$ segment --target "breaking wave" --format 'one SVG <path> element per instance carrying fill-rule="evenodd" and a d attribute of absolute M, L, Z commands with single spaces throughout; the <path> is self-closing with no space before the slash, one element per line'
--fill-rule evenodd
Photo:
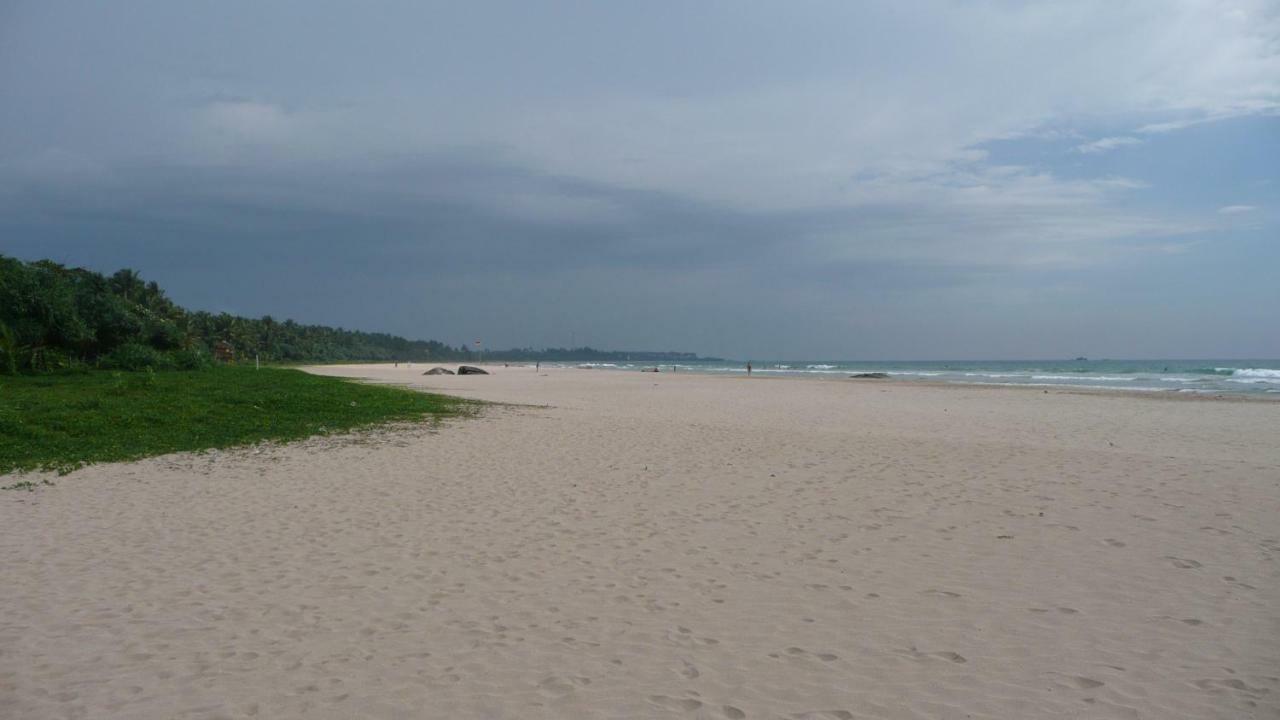
<path fill-rule="evenodd" d="M 1252 368 L 1245 368 L 1243 369 L 1234 369 L 1232 373 L 1232 377 L 1245 378 L 1267 378 L 1280 380 L 1280 369 Z"/>

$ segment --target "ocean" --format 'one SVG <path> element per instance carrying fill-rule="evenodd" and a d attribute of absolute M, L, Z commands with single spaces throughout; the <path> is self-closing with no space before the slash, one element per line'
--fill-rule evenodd
<path fill-rule="evenodd" d="M 1226 395 L 1280 395 L 1280 360 L 1077 360 L 988 361 L 752 361 L 753 373 L 764 376 L 845 377 L 860 373 L 884 373 L 893 379 L 980 385 L 1085 388 L 1093 389 Z M 662 372 L 692 372 L 718 374 L 746 374 L 746 361 L 699 361 L 657 365 Z M 633 371 L 655 367 L 653 362 L 619 362 L 615 363 L 547 363 L 556 366 Z"/>

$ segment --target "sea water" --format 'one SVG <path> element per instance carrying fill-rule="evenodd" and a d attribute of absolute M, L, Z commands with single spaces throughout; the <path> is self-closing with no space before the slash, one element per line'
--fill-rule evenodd
<path fill-rule="evenodd" d="M 1078 359 L 1073 360 L 999 361 L 787 361 L 752 360 L 752 372 L 762 376 L 843 377 L 863 373 L 884 373 L 893 379 L 983 385 L 1007 385 L 1191 393 L 1215 395 L 1280 395 L 1280 360 L 1100 360 Z M 561 366 L 599 369 L 636 370 L 657 367 L 663 372 L 689 372 L 723 374 L 746 374 L 746 361 L 696 361 L 673 364 L 656 364 L 651 362 L 579 363 L 555 363 Z"/>

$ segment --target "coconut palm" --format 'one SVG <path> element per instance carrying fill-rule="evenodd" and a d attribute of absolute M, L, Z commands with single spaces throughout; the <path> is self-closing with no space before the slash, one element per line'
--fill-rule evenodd
<path fill-rule="evenodd" d="M 145 290 L 146 286 L 138 272 L 128 268 L 124 268 L 113 274 L 110 279 L 110 284 L 112 291 L 130 301 L 136 302 L 140 301 Z"/>
<path fill-rule="evenodd" d="M 19 349 L 16 334 L 8 325 L 0 320 L 0 368 L 7 374 L 13 375 L 17 373 L 17 361 Z"/>

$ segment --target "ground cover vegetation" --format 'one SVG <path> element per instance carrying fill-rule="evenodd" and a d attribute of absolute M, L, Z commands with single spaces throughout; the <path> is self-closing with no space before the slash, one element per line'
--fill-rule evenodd
<path fill-rule="evenodd" d="M 25 470 L 69 471 L 87 463 L 131 460 L 166 453 L 231 447 L 265 441 L 286 441 L 398 421 L 434 421 L 470 413 L 477 405 L 468 401 L 391 386 L 365 384 L 283 368 L 262 368 L 242 365 L 213 367 L 206 370 L 158 372 L 149 369 L 137 372 L 107 371 L 0 377 L 0 475 Z M 12 488 L 5 489 L 34 489 L 25 483 Z"/>

